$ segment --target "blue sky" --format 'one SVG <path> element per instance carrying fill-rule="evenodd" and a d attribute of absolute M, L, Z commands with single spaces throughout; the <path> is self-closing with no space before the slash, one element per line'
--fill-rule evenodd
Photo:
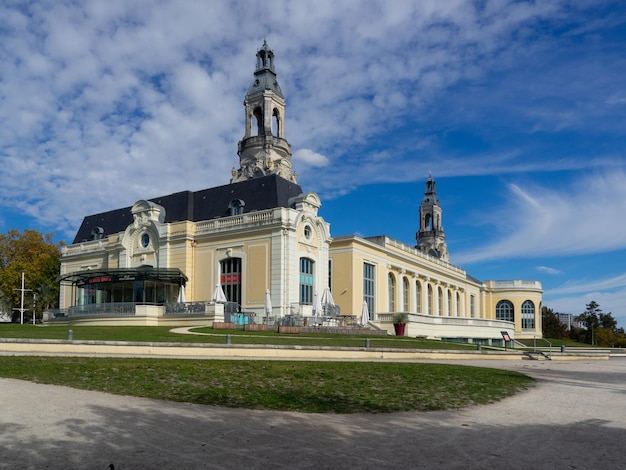
<path fill-rule="evenodd" d="M 545 286 L 544 304 L 560 312 L 581 313 L 592 299 L 626 326 L 626 7 L 619 1 L 404 0 L 400 2 L 355 0 L 251 1 L 7 1 L 0 6 L 0 230 L 35 228 L 70 242 L 84 215 L 131 205 L 136 201 L 187 189 L 196 190 L 228 183 L 231 167 L 238 166 L 236 147 L 244 132 L 243 97 L 252 79 L 256 52 L 265 37 L 275 54 L 279 82 L 287 100 L 285 133 L 294 150 L 293 163 L 304 191 L 317 191 L 324 202 L 320 212 L 331 224 L 331 234 L 386 235 L 414 245 L 418 208 L 429 172 L 435 177 L 452 262 L 479 279 L 537 279 Z"/>

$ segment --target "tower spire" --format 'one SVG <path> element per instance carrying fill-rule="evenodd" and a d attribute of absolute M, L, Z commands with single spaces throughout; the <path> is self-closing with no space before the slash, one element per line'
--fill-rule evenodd
<path fill-rule="evenodd" d="M 238 154 L 240 162 L 239 170 L 233 168 L 232 173 L 231 183 L 242 181 L 271 174 L 275 174 L 295 182 L 295 171 L 292 175 L 291 152 L 291 147 L 284 135 L 284 119 L 286 103 L 278 82 L 275 70 L 275 60 L 273 51 L 265 39 L 262 46 L 256 53 L 256 65 L 253 80 L 244 99 L 244 104 L 246 116 L 244 136 L 238 145 Z"/>
<path fill-rule="evenodd" d="M 420 228 L 416 235 L 418 250 L 447 262 L 449 261 L 449 255 L 445 235 L 442 224 L 442 210 L 436 192 L 436 182 L 430 173 L 425 185 L 424 196 L 419 210 L 420 216 Z"/>

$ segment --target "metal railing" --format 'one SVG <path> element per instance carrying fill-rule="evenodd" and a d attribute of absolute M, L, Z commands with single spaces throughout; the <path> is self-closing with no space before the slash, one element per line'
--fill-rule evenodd
<path fill-rule="evenodd" d="M 308 316 L 310 310 L 312 313 L 312 305 L 307 304 L 303 304 L 296 302 L 290 303 L 290 315 Z M 318 316 L 331 317 L 338 317 L 341 315 L 340 306 L 326 303 L 322 305 L 322 313 Z"/>
<path fill-rule="evenodd" d="M 172 303 L 168 303 L 164 305 L 165 309 L 164 313 L 166 316 L 175 315 L 185 315 L 202 314 L 206 312 L 206 306 L 209 302 L 201 302 L 188 302 L 182 303 L 176 302 Z"/>
<path fill-rule="evenodd" d="M 135 309 L 136 303 L 132 302 L 112 302 L 114 303 L 92 304 L 78 305 L 70 307 L 67 311 L 68 317 L 77 316 L 100 316 L 104 315 L 125 316 L 131 316 L 135 315 Z"/>

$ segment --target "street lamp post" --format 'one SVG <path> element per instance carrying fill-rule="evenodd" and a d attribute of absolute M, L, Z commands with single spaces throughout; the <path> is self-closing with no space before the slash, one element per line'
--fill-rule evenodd
<path fill-rule="evenodd" d="M 32 290 L 30 289 L 25 289 L 24 284 L 25 286 L 25 277 L 24 272 L 22 272 L 21 281 L 21 289 L 13 289 L 15 290 L 19 290 L 21 293 L 21 299 L 20 308 L 18 309 L 14 308 L 14 310 L 19 310 L 20 312 L 20 324 L 24 324 L 24 296 L 25 292 L 30 291 Z"/>

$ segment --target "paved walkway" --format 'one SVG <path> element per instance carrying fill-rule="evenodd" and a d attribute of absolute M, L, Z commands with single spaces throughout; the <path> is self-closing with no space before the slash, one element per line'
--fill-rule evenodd
<path fill-rule="evenodd" d="M 312 469 L 356 468 L 363 469 L 400 468 L 587 469 L 616 469 L 625 467 L 624 444 L 626 437 L 626 357 L 606 361 L 463 361 L 462 364 L 515 369 L 538 379 L 537 387 L 495 404 L 454 411 L 419 413 L 339 415 L 316 415 L 232 409 L 117 396 L 0 378 L 0 468 L 106 469 L 113 463 L 116 469 L 205 469 Z"/>

